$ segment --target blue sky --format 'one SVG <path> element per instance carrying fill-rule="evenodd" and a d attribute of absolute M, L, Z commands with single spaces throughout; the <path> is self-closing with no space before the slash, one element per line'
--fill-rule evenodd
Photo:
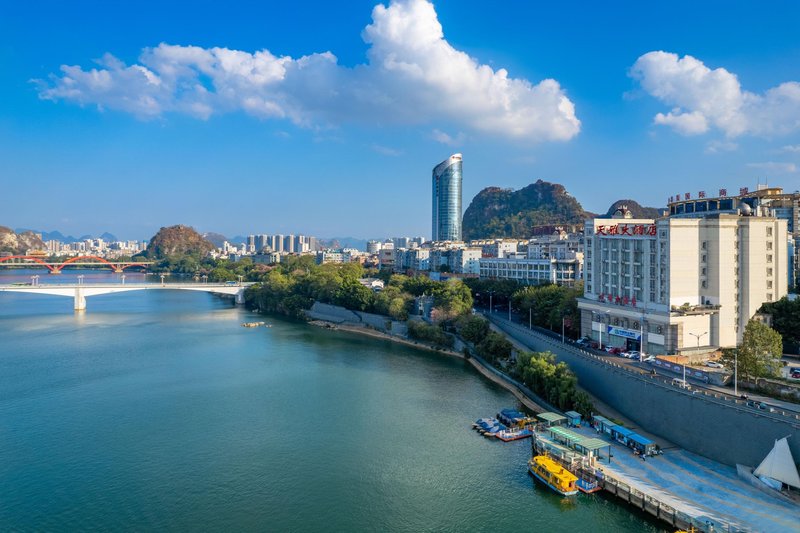
<path fill-rule="evenodd" d="M 0 183 L 5 197 L 0 224 L 77 234 L 109 232 L 125 238 L 149 238 L 160 226 L 183 223 L 229 235 L 268 232 L 368 238 L 430 234 L 430 169 L 455 151 L 464 153 L 464 207 L 485 186 L 520 188 L 538 179 L 562 183 L 588 210 L 603 211 L 616 199 L 630 197 L 646 205 L 663 206 L 670 195 L 754 186 L 759 179 L 792 191 L 800 188 L 800 8 L 796 2 L 673 2 L 643 9 L 641 2 L 428 2 L 413 0 L 381 4 L 356 0 L 345 2 L 135 2 L 14 2 L 0 6 Z"/>

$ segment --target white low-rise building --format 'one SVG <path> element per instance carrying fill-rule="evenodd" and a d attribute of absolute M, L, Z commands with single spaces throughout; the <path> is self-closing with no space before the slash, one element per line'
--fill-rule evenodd
<path fill-rule="evenodd" d="M 551 283 L 561 285 L 572 286 L 582 278 L 582 254 L 578 254 L 575 258 L 562 260 L 544 258 L 534 259 L 509 257 L 511 258 L 481 258 L 480 263 L 480 278 L 485 279 L 504 279 L 513 280 L 525 285 L 535 285 Z"/>

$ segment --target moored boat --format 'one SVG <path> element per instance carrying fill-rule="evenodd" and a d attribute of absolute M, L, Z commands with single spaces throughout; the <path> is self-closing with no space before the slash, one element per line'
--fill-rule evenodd
<path fill-rule="evenodd" d="M 547 486 L 552 490 L 564 496 L 571 496 L 577 494 L 578 490 L 576 484 L 578 478 L 551 458 L 544 455 L 537 455 L 529 460 L 528 465 L 529 472 L 536 478 Z"/>
<path fill-rule="evenodd" d="M 533 432 L 529 429 L 510 428 L 503 430 L 497 432 L 495 436 L 499 439 L 505 442 L 527 438 L 532 436 Z"/>

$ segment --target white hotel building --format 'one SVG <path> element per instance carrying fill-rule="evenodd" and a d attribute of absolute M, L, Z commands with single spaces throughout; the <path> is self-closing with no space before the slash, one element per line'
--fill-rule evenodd
<path fill-rule="evenodd" d="M 686 354 L 711 351 L 719 347 L 733 347 L 740 343 L 745 326 L 764 302 L 779 300 L 788 292 L 787 221 L 767 216 L 749 216 L 749 210 L 744 209 L 736 214 L 715 214 L 700 218 L 669 217 L 656 220 L 627 218 L 623 215 L 585 222 L 585 292 L 579 301 L 582 334 L 609 345 L 638 350 L 643 345 L 646 354 Z"/>

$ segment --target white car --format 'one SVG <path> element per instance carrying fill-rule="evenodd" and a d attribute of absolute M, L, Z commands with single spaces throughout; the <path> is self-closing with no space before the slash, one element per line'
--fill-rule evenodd
<path fill-rule="evenodd" d="M 656 357 L 651 355 L 649 356 L 645 356 L 642 360 L 642 362 L 650 362 L 655 361 Z"/>
<path fill-rule="evenodd" d="M 704 365 L 711 368 L 716 368 L 720 369 L 725 367 L 720 363 L 715 361 L 705 361 Z"/>

